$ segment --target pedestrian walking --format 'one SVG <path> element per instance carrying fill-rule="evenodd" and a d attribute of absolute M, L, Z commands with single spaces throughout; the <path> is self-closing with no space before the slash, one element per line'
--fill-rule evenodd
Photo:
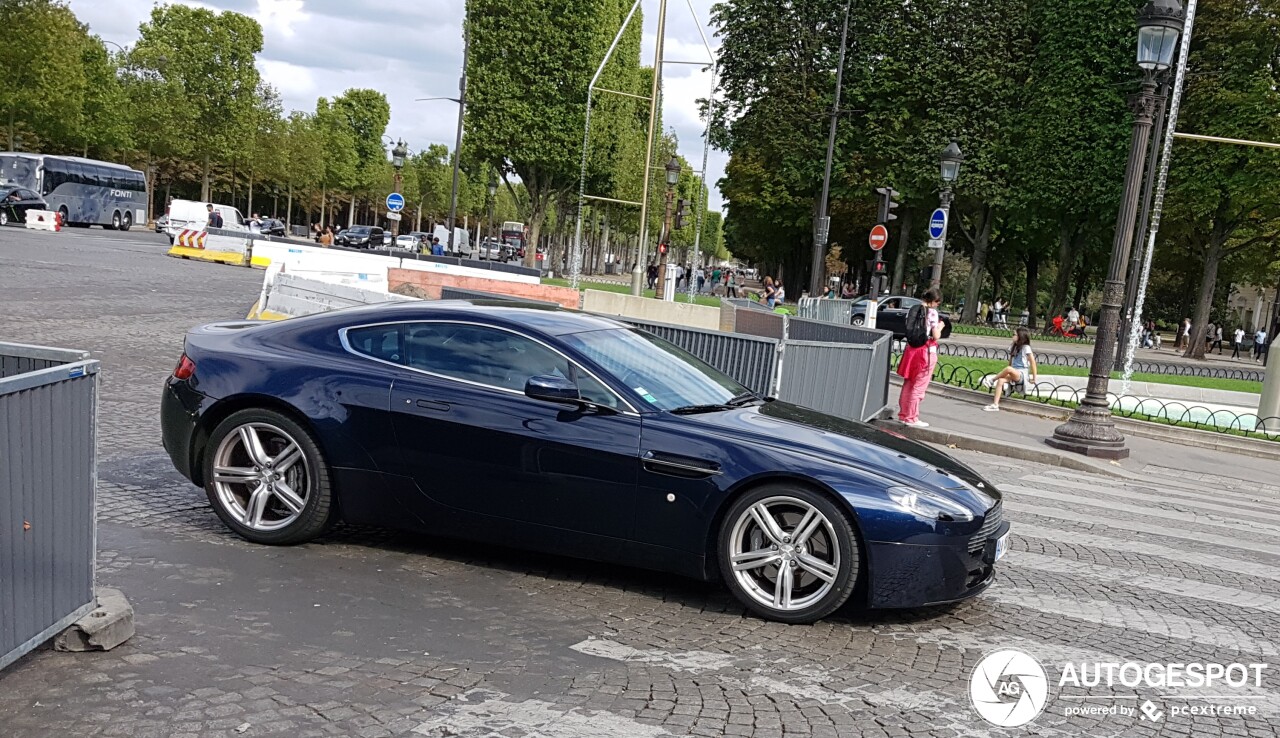
<path fill-rule="evenodd" d="M 1179 329 L 1179 333 L 1175 345 L 1175 350 L 1185 350 L 1189 348 L 1192 325 L 1190 318 L 1185 318 Z"/>
<path fill-rule="evenodd" d="M 656 282 L 658 274 L 658 266 L 655 264 L 649 264 L 646 270 L 648 289 L 655 289 Z"/>
<path fill-rule="evenodd" d="M 440 242 L 439 237 L 433 237 L 431 248 L 431 255 L 436 256 L 445 256 L 445 248 Z"/>
<path fill-rule="evenodd" d="M 1216 347 L 1220 356 L 1222 354 L 1223 334 L 1223 329 L 1221 325 L 1216 325 L 1214 331 L 1213 340 L 1209 347 L 1210 352 Z"/>
<path fill-rule="evenodd" d="M 223 216 L 215 209 L 213 204 L 208 204 L 207 207 L 208 217 L 207 226 L 211 228 L 222 228 L 224 224 Z"/>
<path fill-rule="evenodd" d="M 726 295 L 731 298 L 738 298 L 737 277 L 737 272 L 734 270 L 730 270 L 727 275 L 726 280 Z"/>
<path fill-rule="evenodd" d="M 855 289 L 852 283 L 853 282 L 845 281 L 842 287 L 841 294 L 841 299 L 852 300 L 855 296 Z"/>
<path fill-rule="evenodd" d="M 1066 315 L 1066 322 L 1072 327 L 1078 326 L 1080 314 L 1076 307 L 1072 305 Z"/>
<path fill-rule="evenodd" d="M 1264 361 L 1267 351 L 1267 343 L 1268 335 L 1265 328 L 1259 328 L 1254 336 L 1254 355 L 1255 361 Z"/>
<path fill-rule="evenodd" d="M 922 303 L 911 308 L 906 319 L 906 346 L 896 372 L 904 379 L 899 402 L 898 420 L 906 425 L 916 427 L 928 427 L 929 423 L 919 420 L 919 409 L 937 364 L 937 345 L 941 336 L 942 326 L 937 309 L 941 301 L 939 290 L 928 289 L 922 297 Z"/>
<path fill-rule="evenodd" d="M 1243 341 L 1245 336 L 1245 331 L 1242 326 L 1238 326 L 1233 335 L 1233 353 L 1231 358 L 1236 359 L 1240 359 L 1240 350 L 1243 345 Z"/>
<path fill-rule="evenodd" d="M 706 279 L 706 275 L 705 271 L 702 267 L 698 267 L 695 273 L 696 281 L 696 290 L 699 294 L 703 292 Z"/>
<path fill-rule="evenodd" d="M 999 403 L 1006 385 L 1022 385 L 1025 391 L 1028 386 L 1034 385 L 1038 371 L 1034 353 L 1031 348 L 1031 332 L 1025 327 L 1017 327 L 1010 353 L 1010 364 L 996 375 L 985 377 L 982 384 L 994 390 L 993 402 L 983 409 L 993 413 L 999 411 Z"/>
<path fill-rule="evenodd" d="M 1025 327 L 1029 326 L 1030 314 L 1029 310 L 1025 307 L 1021 312 L 1019 320 L 1019 326 Z"/>
<path fill-rule="evenodd" d="M 326 226 L 319 234 L 317 237 L 317 243 L 323 247 L 330 247 L 333 243 L 334 235 L 330 227 Z"/>

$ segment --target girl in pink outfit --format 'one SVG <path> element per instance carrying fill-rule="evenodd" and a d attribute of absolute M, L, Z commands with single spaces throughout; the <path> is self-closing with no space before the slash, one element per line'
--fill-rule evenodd
<path fill-rule="evenodd" d="M 916 347 L 907 344 L 896 371 L 904 380 L 900 397 L 898 419 L 907 426 L 928 427 L 928 423 L 919 420 L 919 406 L 925 395 L 937 362 L 937 348 L 942 329 L 942 324 L 937 311 L 940 301 L 939 290 L 929 289 L 922 297 L 923 307 L 926 311 L 925 324 L 927 338 L 924 345 Z"/>

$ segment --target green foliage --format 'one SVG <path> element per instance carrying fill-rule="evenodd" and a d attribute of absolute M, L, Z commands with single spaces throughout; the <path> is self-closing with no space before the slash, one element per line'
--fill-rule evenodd
<path fill-rule="evenodd" d="M 24 138 L 22 149 L 39 150 L 41 141 L 61 147 L 74 142 L 82 126 L 87 83 L 85 56 L 89 43 L 86 29 L 63 2 L 56 0 L 2 0 L 0 4 L 0 69 L 4 70 L 4 84 L 0 86 L 0 123 L 6 126 L 8 149 L 16 148 L 19 128 L 34 131 L 38 135 Z"/>

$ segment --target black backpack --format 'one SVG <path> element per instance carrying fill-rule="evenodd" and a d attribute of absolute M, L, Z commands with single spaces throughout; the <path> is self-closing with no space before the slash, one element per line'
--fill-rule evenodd
<path fill-rule="evenodd" d="M 926 324 L 926 311 L 923 304 L 916 304 L 909 309 L 905 322 L 905 335 L 908 345 L 915 348 L 923 347 L 927 342 L 928 336 Z"/>

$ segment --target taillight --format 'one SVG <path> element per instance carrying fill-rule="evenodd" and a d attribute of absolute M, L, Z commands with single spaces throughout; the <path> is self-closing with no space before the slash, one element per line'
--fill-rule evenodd
<path fill-rule="evenodd" d="M 181 358 L 173 373 L 173 377 L 180 380 L 185 380 L 189 379 L 194 375 L 196 368 L 195 363 L 184 353 Z"/>

